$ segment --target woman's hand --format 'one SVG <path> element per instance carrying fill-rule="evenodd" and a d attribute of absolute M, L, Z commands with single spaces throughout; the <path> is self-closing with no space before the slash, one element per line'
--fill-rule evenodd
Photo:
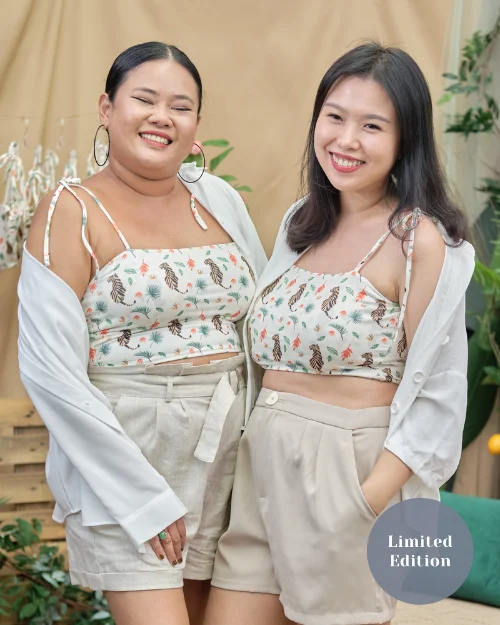
<path fill-rule="evenodd" d="M 381 496 L 380 490 L 376 490 L 371 487 L 369 482 L 367 480 L 361 487 L 364 496 L 369 506 L 378 517 L 388 504 L 390 500 L 389 498 L 386 502 L 386 497 Z"/>
<path fill-rule="evenodd" d="M 186 532 L 184 520 L 181 517 L 149 541 L 153 550 L 159 559 L 163 560 L 166 556 L 171 565 L 174 566 L 183 562 L 182 553 L 186 540 Z"/>

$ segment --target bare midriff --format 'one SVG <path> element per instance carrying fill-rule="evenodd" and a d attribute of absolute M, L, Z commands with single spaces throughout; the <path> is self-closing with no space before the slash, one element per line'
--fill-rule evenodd
<path fill-rule="evenodd" d="M 267 370 L 264 375 L 262 387 L 280 392 L 291 393 L 317 401 L 353 410 L 373 407 L 390 406 L 397 389 L 396 384 L 352 376 L 348 377 L 319 375 L 295 372 Z"/>

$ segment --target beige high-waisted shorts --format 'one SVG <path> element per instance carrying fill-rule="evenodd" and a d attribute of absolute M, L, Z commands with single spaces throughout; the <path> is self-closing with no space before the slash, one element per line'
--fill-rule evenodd
<path fill-rule="evenodd" d="M 219 542 L 212 585 L 223 589 L 278 594 L 286 615 L 291 620 L 304 625 L 357 625 L 387 622 L 395 615 L 396 602 L 374 580 L 367 561 L 367 538 L 377 517 L 366 501 L 360 486 L 370 473 L 383 449 L 390 417 L 390 407 L 351 410 L 322 403 L 296 395 L 262 389 L 241 441 L 238 454 L 229 528 Z M 401 500 L 400 491 L 388 505 Z"/>
<path fill-rule="evenodd" d="M 244 355 L 197 367 L 179 363 L 142 367 L 134 365 L 118 373 L 109 368 L 90 373 L 90 379 L 107 397 L 119 422 L 147 459 L 165 479 L 188 509 L 185 518 L 187 540 L 182 564 L 172 567 L 166 559 L 159 561 L 148 542 L 144 554 L 137 550 L 119 525 L 82 526 L 81 513 L 70 515 L 65 522 L 72 583 L 98 590 L 118 591 L 160 589 L 181 587 L 184 579 L 211 579 L 217 541 L 227 527 L 238 445 L 244 421 L 245 400 Z"/>

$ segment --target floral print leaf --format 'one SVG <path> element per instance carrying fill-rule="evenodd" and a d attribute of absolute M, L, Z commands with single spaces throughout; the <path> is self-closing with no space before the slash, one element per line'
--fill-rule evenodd
<path fill-rule="evenodd" d="M 374 350 L 375 349 L 379 347 L 379 346 L 378 342 L 377 344 L 372 345 L 370 349 Z"/>
<path fill-rule="evenodd" d="M 342 284 L 346 282 L 348 280 L 348 276 L 347 278 L 342 279 L 340 283 Z"/>
<path fill-rule="evenodd" d="M 318 341 L 322 341 L 326 338 L 324 334 L 323 336 L 317 338 Z"/>
<path fill-rule="evenodd" d="M 286 344 L 289 345 L 290 345 L 290 339 L 289 337 L 285 335 L 283 338 Z"/>
<path fill-rule="evenodd" d="M 359 339 L 360 337 L 361 336 L 357 333 L 353 331 L 352 334 L 355 338 Z"/>
<path fill-rule="evenodd" d="M 201 354 L 203 353 L 202 350 L 203 346 L 202 343 L 198 342 L 191 342 L 187 344 L 190 347 L 197 349 Z"/>
<path fill-rule="evenodd" d="M 342 302 L 345 302 L 347 298 L 348 297 L 344 295 L 342 299 Z"/>
<path fill-rule="evenodd" d="M 163 340 L 163 334 L 159 331 L 153 331 L 150 335 L 149 339 L 152 343 L 159 344 L 164 341 Z"/>
<path fill-rule="evenodd" d="M 160 312 L 164 312 L 164 309 L 162 307 L 158 307 L 157 306 L 156 311 Z"/>
<path fill-rule="evenodd" d="M 130 276 L 128 279 L 128 284 L 131 286 L 133 284 L 133 280 Z"/>
<path fill-rule="evenodd" d="M 345 288 L 345 289 L 347 293 L 351 294 L 349 295 L 354 295 L 354 292 L 352 288 L 348 287 Z"/>
<path fill-rule="evenodd" d="M 328 346 L 327 349 L 330 353 L 336 356 L 338 356 L 338 351 L 334 348 L 330 346 Z"/>
<path fill-rule="evenodd" d="M 301 324 L 304 329 L 308 328 L 307 327 L 306 323 L 303 321 L 302 320 Z"/>
<path fill-rule="evenodd" d="M 123 271 L 125 271 L 125 273 L 130 274 L 137 274 L 137 271 L 135 269 L 131 268 L 127 268 Z"/>
<path fill-rule="evenodd" d="M 138 351 L 140 352 L 135 352 L 134 355 L 139 358 L 145 358 L 149 360 L 150 362 L 153 360 L 150 360 L 154 357 L 154 353 L 150 351 Z"/>

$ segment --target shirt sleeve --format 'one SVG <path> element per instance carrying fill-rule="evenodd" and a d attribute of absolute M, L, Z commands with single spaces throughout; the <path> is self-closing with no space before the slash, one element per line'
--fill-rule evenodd
<path fill-rule="evenodd" d="M 19 363 L 22 380 L 29 395 L 51 435 L 68 460 L 111 516 L 127 533 L 137 548 L 186 513 L 186 508 L 161 475 L 151 466 L 135 443 L 125 434 L 105 397 L 90 381 L 87 374 L 88 350 L 88 334 L 83 312 L 76 296 L 68 285 L 25 252 L 18 290 L 19 298 Z"/>

